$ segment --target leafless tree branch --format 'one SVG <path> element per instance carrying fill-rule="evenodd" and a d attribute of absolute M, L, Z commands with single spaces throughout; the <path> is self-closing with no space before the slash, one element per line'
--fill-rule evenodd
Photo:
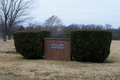
<path fill-rule="evenodd" d="M 57 16 L 53 15 L 54 16 L 49 17 L 44 24 L 46 24 L 44 25 L 48 27 L 50 32 L 52 31 L 53 27 L 59 27 L 62 23 L 61 18 L 60 20 Z"/>
<path fill-rule="evenodd" d="M 12 27 L 14 25 L 18 23 L 24 22 L 27 18 L 28 19 L 27 17 L 26 19 L 27 15 L 26 10 L 28 10 L 32 3 L 32 0 L 0 0 L 0 20 L 3 24 L 4 22 L 4 41 L 6 41 L 6 36 L 9 31 Z"/>

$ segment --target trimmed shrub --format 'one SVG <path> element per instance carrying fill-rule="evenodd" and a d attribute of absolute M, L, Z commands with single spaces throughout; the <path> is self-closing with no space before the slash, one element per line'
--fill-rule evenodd
<path fill-rule="evenodd" d="M 110 53 L 110 46 L 112 38 L 112 33 L 108 31 L 98 30 L 78 30 L 80 31 L 75 31 L 71 32 L 71 52 L 72 56 L 76 61 L 89 62 L 104 62 L 104 61 L 108 56 Z"/>
<path fill-rule="evenodd" d="M 24 58 L 29 59 L 39 59 L 43 58 L 44 52 L 44 39 L 45 37 L 49 37 L 50 33 L 51 32 L 46 31 L 34 30 L 23 30 L 25 31 L 20 31 L 16 32 L 13 34 L 15 47 L 17 52 L 18 52 L 22 55 L 23 55 Z"/>

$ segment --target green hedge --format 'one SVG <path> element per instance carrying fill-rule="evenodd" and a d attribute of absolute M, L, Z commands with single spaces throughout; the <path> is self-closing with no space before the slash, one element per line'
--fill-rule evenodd
<path fill-rule="evenodd" d="M 76 61 L 95 62 L 104 62 L 104 61 L 108 56 L 110 53 L 110 46 L 112 38 L 112 33 L 108 31 L 96 30 L 78 30 L 80 31 L 75 31 L 71 32 L 71 52 L 72 56 Z"/>
<path fill-rule="evenodd" d="M 43 58 L 44 52 L 44 39 L 45 37 L 49 37 L 50 33 L 51 32 L 46 31 L 34 30 L 23 30 L 25 31 L 20 31 L 16 32 L 13 34 L 15 47 L 17 52 L 18 52 L 22 55 L 23 55 L 24 58 L 29 59 L 39 59 Z"/>

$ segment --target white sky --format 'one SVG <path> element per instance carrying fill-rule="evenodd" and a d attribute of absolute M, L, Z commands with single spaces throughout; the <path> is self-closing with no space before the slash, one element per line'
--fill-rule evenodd
<path fill-rule="evenodd" d="M 55 15 L 62 19 L 64 25 L 69 25 L 73 23 L 76 24 L 99 24 L 97 25 L 101 24 L 103 25 L 107 24 L 111 24 L 114 28 L 118 28 L 120 25 L 120 0 L 39 0 L 36 5 L 38 6 L 34 9 L 36 10 L 32 10 L 32 13 L 31 13 L 34 18 L 33 21 L 41 22 L 42 23 L 47 19 L 53 15 Z"/>

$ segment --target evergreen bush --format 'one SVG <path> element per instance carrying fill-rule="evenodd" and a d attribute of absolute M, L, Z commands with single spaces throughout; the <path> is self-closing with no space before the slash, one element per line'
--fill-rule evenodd
<path fill-rule="evenodd" d="M 18 52 L 22 55 L 23 55 L 24 58 L 29 59 L 39 59 L 43 58 L 44 52 L 44 39 L 45 37 L 49 37 L 50 33 L 51 32 L 46 31 L 34 30 L 22 30 L 24 31 L 19 31 L 14 33 L 13 38 L 14 36 L 14 42 L 17 53 Z"/>
<path fill-rule="evenodd" d="M 71 52 L 72 56 L 76 61 L 89 62 L 104 62 L 104 61 L 108 56 L 110 53 L 110 46 L 112 38 L 112 33 L 110 31 L 96 30 L 78 30 L 80 31 L 75 31 L 71 32 Z"/>

